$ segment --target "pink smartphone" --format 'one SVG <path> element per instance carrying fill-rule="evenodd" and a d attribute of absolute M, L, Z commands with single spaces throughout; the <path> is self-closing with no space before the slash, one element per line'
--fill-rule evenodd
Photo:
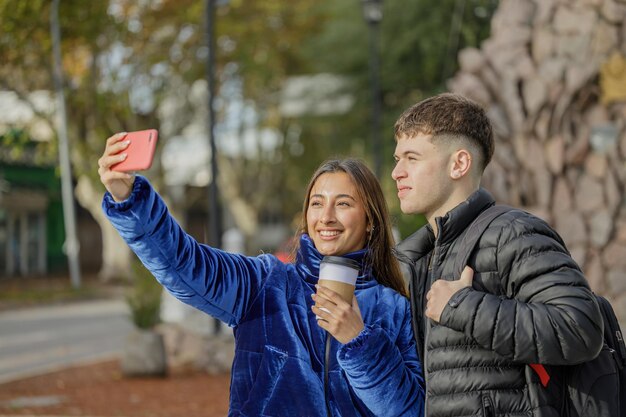
<path fill-rule="evenodd" d="M 131 142 L 126 149 L 121 152 L 127 153 L 127 158 L 123 161 L 112 166 L 111 169 L 117 171 L 137 171 L 149 169 L 153 159 L 158 137 L 158 132 L 154 129 L 139 131 L 129 132 L 123 140 L 127 140 Z"/>

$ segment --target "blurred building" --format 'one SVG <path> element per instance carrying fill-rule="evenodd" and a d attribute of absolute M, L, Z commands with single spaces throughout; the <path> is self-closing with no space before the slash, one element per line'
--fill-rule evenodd
<path fill-rule="evenodd" d="M 60 179 L 57 162 L 58 155 L 52 141 L 54 134 L 47 123 L 43 123 L 37 113 L 50 114 L 54 102 L 48 92 L 37 92 L 28 97 L 29 104 L 12 92 L 0 92 L 0 277 L 43 275 L 64 272 L 67 268 L 67 259 L 63 249 L 65 237 Z M 81 258 L 81 266 L 89 270 L 98 268 L 101 262 L 101 244 L 99 227 L 87 212 L 76 205 L 79 239 L 83 254 L 90 254 Z"/>
<path fill-rule="evenodd" d="M 65 262 L 62 247 L 64 238 L 62 205 L 60 199 L 60 180 L 54 175 L 54 166 L 37 166 L 24 160 L 7 162 L 6 154 L 11 150 L 3 147 L 0 152 L 0 276 L 44 274 L 50 269 Z"/>

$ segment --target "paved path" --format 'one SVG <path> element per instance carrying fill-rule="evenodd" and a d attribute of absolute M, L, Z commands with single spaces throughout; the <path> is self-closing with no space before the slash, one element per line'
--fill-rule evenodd
<path fill-rule="evenodd" d="M 128 308 L 124 300 L 96 300 L 85 302 L 75 302 L 60 306 L 41 307 L 0 312 L 0 383 L 55 370 L 73 365 L 111 358 L 119 357 L 123 349 L 125 339 L 132 326 L 130 322 Z"/>

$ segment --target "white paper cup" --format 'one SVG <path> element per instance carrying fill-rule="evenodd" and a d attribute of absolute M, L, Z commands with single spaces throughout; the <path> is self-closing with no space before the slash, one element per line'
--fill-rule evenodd
<path fill-rule="evenodd" d="M 335 256 L 325 256 L 322 260 L 320 264 L 319 280 L 318 281 L 319 285 L 330 289 L 336 292 L 347 302 L 351 304 L 360 267 L 359 263 L 351 259 Z"/>

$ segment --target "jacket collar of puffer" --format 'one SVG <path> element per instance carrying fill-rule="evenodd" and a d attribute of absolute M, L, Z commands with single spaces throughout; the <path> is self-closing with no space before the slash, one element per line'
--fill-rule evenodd
<path fill-rule="evenodd" d="M 440 245 L 444 245 L 456 239 L 482 211 L 494 204 L 495 200 L 489 192 L 481 188 L 470 195 L 469 198 L 458 205 L 443 216 L 435 219 L 437 223 L 440 232 L 438 237 Z M 397 245 L 397 250 L 414 261 L 421 258 L 431 251 L 435 244 L 435 237 L 432 228 L 430 224 L 426 224 Z"/>
<path fill-rule="evenodd" d="M 306 281 L 312 284 L 317 284 L 319 273 L 319 265 L 324 255 L 319 253 L 309 235 L 305 233 L 300 236 L 300 243 L 297 256 L 296 266 Z M 360 250 L 343 255 L 343 257 L 357 261 L 361 266 L 357 280 L 356 288 L 363 288 L 373 286 L 377 283 L 372 276 L 370 267 L 365 264 L 366 256 L 368 252 L 368 247 Z"/>

